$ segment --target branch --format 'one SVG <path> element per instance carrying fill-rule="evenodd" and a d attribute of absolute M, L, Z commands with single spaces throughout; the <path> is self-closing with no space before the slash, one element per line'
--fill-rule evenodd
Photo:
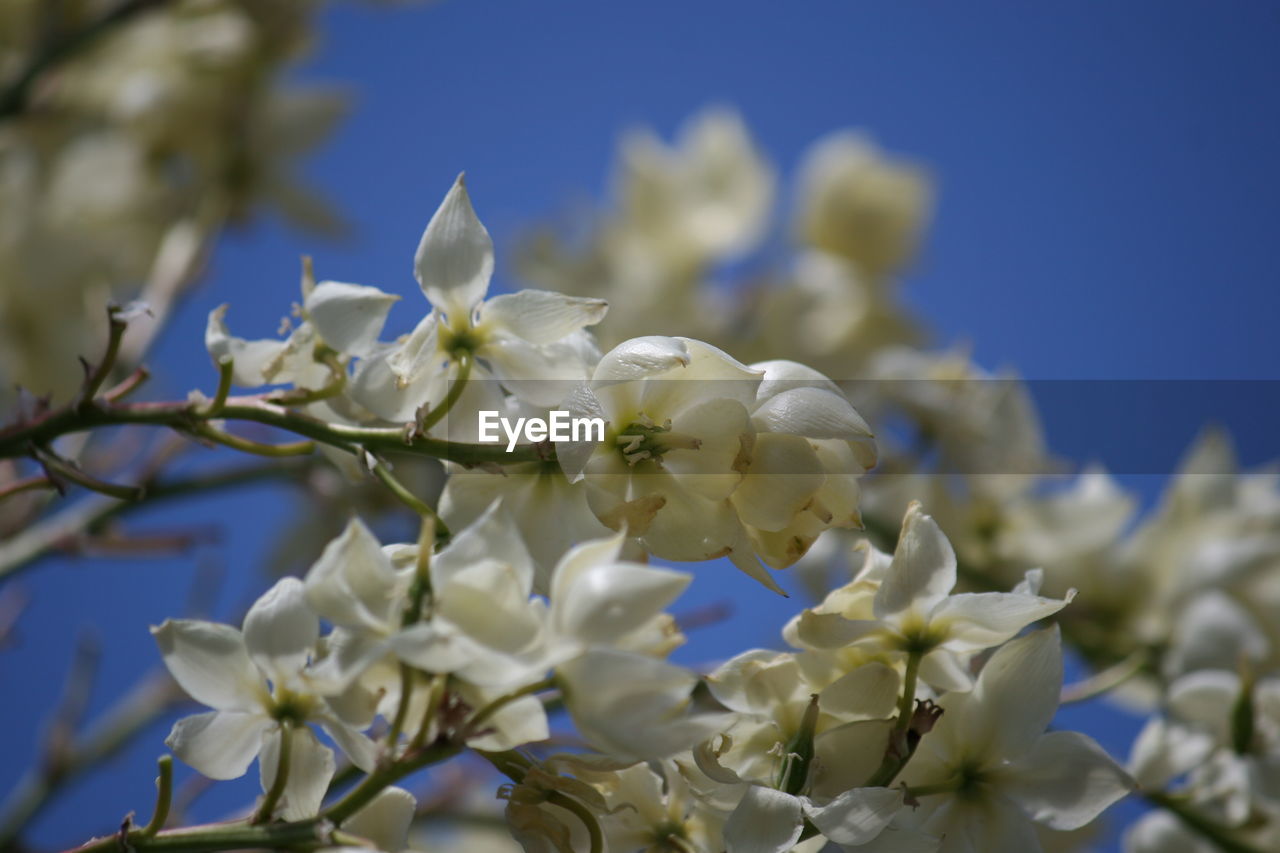
<path fill-rule="evenodd" d="M 291 460 L 262 464 L 253 464 L 207 474 L 201 474 L 148 484 L 145 498 L 141 501 L 129 502 L 102 495 L 89 496 L 65 509 L 30 526 L 0 545 L 0 579 L 19 573 L 54 551 L 76 541 L 89 531 L 111 519 L 150 506 L 159 501 L 195 494 L 210 492 L 268 479 L 295 477 L 311 468 L 310 460 L 296 461 Z"/>
<path fill-rule="evenodd" d="M 217 415 L 220 420 L 253 422 L 275 427 L 355 454 L 360 447 L 372 452 L 393 451 L 415 454 L 468 465 L 521 463 L 554 459 L 554 448 L 546 443 L 518 446 L 510 453 L 500 444 L 470 444 L 410 434 L 400 427 L 359 427 L 331 423 L 252 396 L 231 398 Z M 14 458 L 27 455 L 32 444 L 43 446 L 64 435 L 98 428 L 136 424 L 168 428 L 185 433 L 210 420 L 197 403 L 182 401 L 114 404 L 106 401 L 96 401 L 81 408 L 66 406 L 51 411 L 30 421 L 16 424 L 0 431 L 0 458 Z"/>

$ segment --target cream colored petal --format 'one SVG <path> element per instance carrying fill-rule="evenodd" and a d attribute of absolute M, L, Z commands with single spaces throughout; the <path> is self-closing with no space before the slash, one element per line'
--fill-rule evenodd
<path fill-rule="evenodd" d="M 473 209 L 463 178 L 460 174 L 425 230 L 414 258 L 415 276 L 431 304 L 450 314 L 450 324 L 469 323 L 471 313 L 484 298 L 493 272 L 494 260 L 492 240 Z"/>
<path fill-rule="evenodd" d="M 401 297 L 386 293 L 374 287 L 331 281 L 325 281 L 318 284 L 307 296 L 304 302 L 304 310 L 308 319 L 325 342 L 339 353 L 358 356 L 363 355 L 376 343 L 391 306 Z"/>
<path fill-rule="evenodd" d="M 176 722 L 165 743 L 179 759 L 210 779 L 223 780 L 238 778 L 244 774 L 262 747 L 264 734 L 275 724 L 263 714 L 232 711 L 214 711 L 182 718 Z"/>
<path fill-rule="evenodd" d="M 241 632 L 230 626 L 197 620 L 166 620 L 161 626 L 152 628 L 151 632 L 160 649 L 165 665 L 178 683 L 192 698 L 215 709 L 249 711 L 259 709 L 266 690 L 262 675 L 249 657 Z"/>
<path fill-rule="evenodd" d="M 484 303 L 480 310 L 480 325 L 504 330 L 534 345 L 549 344 L 562 339 L 579 329 L 599 323 L 607 312 L 608 304 L 605 300 L 570 296 L 552 291 L 528 289 L 496 296 Z"/>

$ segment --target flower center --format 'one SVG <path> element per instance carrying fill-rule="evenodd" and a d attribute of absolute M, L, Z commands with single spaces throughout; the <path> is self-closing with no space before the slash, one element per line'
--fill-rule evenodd
<path fill-rule="evenodd" d="M 615 437 L 615 441 L 624 459 L 632 466 L 644 460 L 652 460 L 660 463 L 664 454 L 672 450 L 681 449 L 698 450 L 701 445 L 701 440 L 695 437 L 672 431 L 670 418 L 661 425 L 657 425 L 645 413 L 640 413 L 634 421 L 620 431 Z"/>

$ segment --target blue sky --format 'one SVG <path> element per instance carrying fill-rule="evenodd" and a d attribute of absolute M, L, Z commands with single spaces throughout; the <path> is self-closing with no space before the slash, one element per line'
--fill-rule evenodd
<path fill-rule="evenodd" d="M 298 255 L 314 254 L 320 276 L 371 284 L 407 297 L 396 311 L 406 325 L 417 319 L 411 260 L 421 230 L 457 172 L 466 169 L 473 199 L 500 247 L 496 288 L 519 287 L 503 257 L 527 223 L 568 211 L 572 201 L 601 197 L 616 138 L 627 127 L 646 123 L 666 135 L 700 106 L 726 103 L 739 109 L 765 151 L 788 177 L 811 140 L 834 128 L 863 127 L 889 149 L 926 163 L 937 179 L 940 203 L 922 258 L 906 278 L 906 297 L 945 342 L 971 341 L 980 363 L 1012 366 L 1033 379 L 1280 379 L 1273 341 L 1280 307 L 1273 239 L 1280 215 L 1279 6 L 1264 3 L 762 2 L 445 2 L 396 8 L 341 4 L 326 13 L 315 52 L 297 77 L 341 84 L 355 96 L 353 115 L 306 169 L 356 226 L 352 239 L 334 246 L 267 221 L 223 241 L 204 290 L 185 307 L 155 355 L 164 372 L 156 387 L 172 396 L 212 381 L 200 334 L 209 308 L 230 300 L 235 328 L 267 335 L 296 296 Z M 180 505 L 137 518 L 141 527 L 214 522 L 225 528 L 223 543 L 182 559 L 102 562 L 51 561 L 22 582 L 32 604 L 21 626 L 21 646 L 0 654 L 0 680 L 22 696 L 0 706 L 0 789 L 7 789 L 32 756 L 39 716 L 54 704 L 78 626 L 92 629 L 103 642 L 105 662 L 92 707 L 101 708 L 157 658 L 145 627 L 179 611 L 196 564 L 211 561 L 227 567 L 223 613 L 263 587 L 256 558 L 284 516 L 279 492 L 259 488 L 237 497 Z M 83 786 L 42 820 L 34 840 L 55 846 L 115 823 L 126 810 L 150 810 L 152 768 L 166 728 L 161 724 L 135 753 Z M 738 618 L 694 638 L 698 654 L 711 657 L 753 645 L 772 645 L 791 607 L 714 566 L 695 586 L 689 604 L 716 599 L 731 579 Z M 1099 412 L 1064 412 L 1048 428 L 1073 454 L 1095 452 L 1080 434 L 1096 430 L 1101 442 L 1144 443 Z M 1132 723 L 1093 711 L 1077 722 L 1118 750 L 1132 735 Z M 1199 424 L 1195 418 L 1144 425 L 1171 448 L 1185 445 Z M 1253 432 L 1243 451 L 1251 461 L 1275 457 L 1273 433 Z M 246 788 L 208 798 L 208 817 L 236 803 Z M 1232 416 L 1241 428 L 1252 422 L 1247 399 Z"/>

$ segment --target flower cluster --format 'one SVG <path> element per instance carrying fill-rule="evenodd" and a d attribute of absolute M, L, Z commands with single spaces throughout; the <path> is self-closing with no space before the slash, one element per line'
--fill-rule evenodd
<path fill-rule="evenodd" d="M 297 820 L 316 815 L 335 769 L 335 757 L 310 728 L 317 725 L 354 765 L 371 773 L 429 749 L 473 748 L 521 762 L 515 785 L 504 793 L 511 830 L 532 849 L 600 849 L 585 839 L 599 833 L 611 850 L 786 851 L 804 836 L 852 850 L 1037 850 L 1034 822 L 1059 830 L 1080 828 L 1133 787 L 1130 778 L 1091 739 L 1074 732 L 1045 732 L 1058 704 L 1063 662 L 1056 628 L 1014 636 L 1068 603 L 1038 596 L 1035 572 L 1010 593 L 954 594 L 956 556 L 933 520 L 912 505 L 892 556 L 866 547 L 864 567 L 851 583 L 795 618 L 784 633 L 796 652 L 751 651 L 735 657 L 704 677 L 664 660 L 684 639 L 665 609 L 685 590 L 690 575 L 623 560 L 624 534 L 583 542 L 565 553 L 551 571 L 547 595 L 534 594 L 535 565 L 509 512 L 497 501 L 438 550 L 429 534 L 417 543 L 382 546 L 364 524 L 354 519 L 302 579 L 283 578 L 248 610 L 242 631 L 209 622 L 177 620 L 152 629 L 170 671 L 190 695 L 215 710 L 179 720 L 167 742 L 179 757 L 213 779 L 235 778 L 257 757 L 265 793 L 258 817 Z M 555 690 L 590 750 L 532 762 L 509 750 L 549 738 L 546 706 L 538 694 Z M 378 744 L 365 735 L 380 717 Z M 362 811 L 348 816 L 358 830 Z M 322 638 L 321 619 L 334 627 Z"/>

